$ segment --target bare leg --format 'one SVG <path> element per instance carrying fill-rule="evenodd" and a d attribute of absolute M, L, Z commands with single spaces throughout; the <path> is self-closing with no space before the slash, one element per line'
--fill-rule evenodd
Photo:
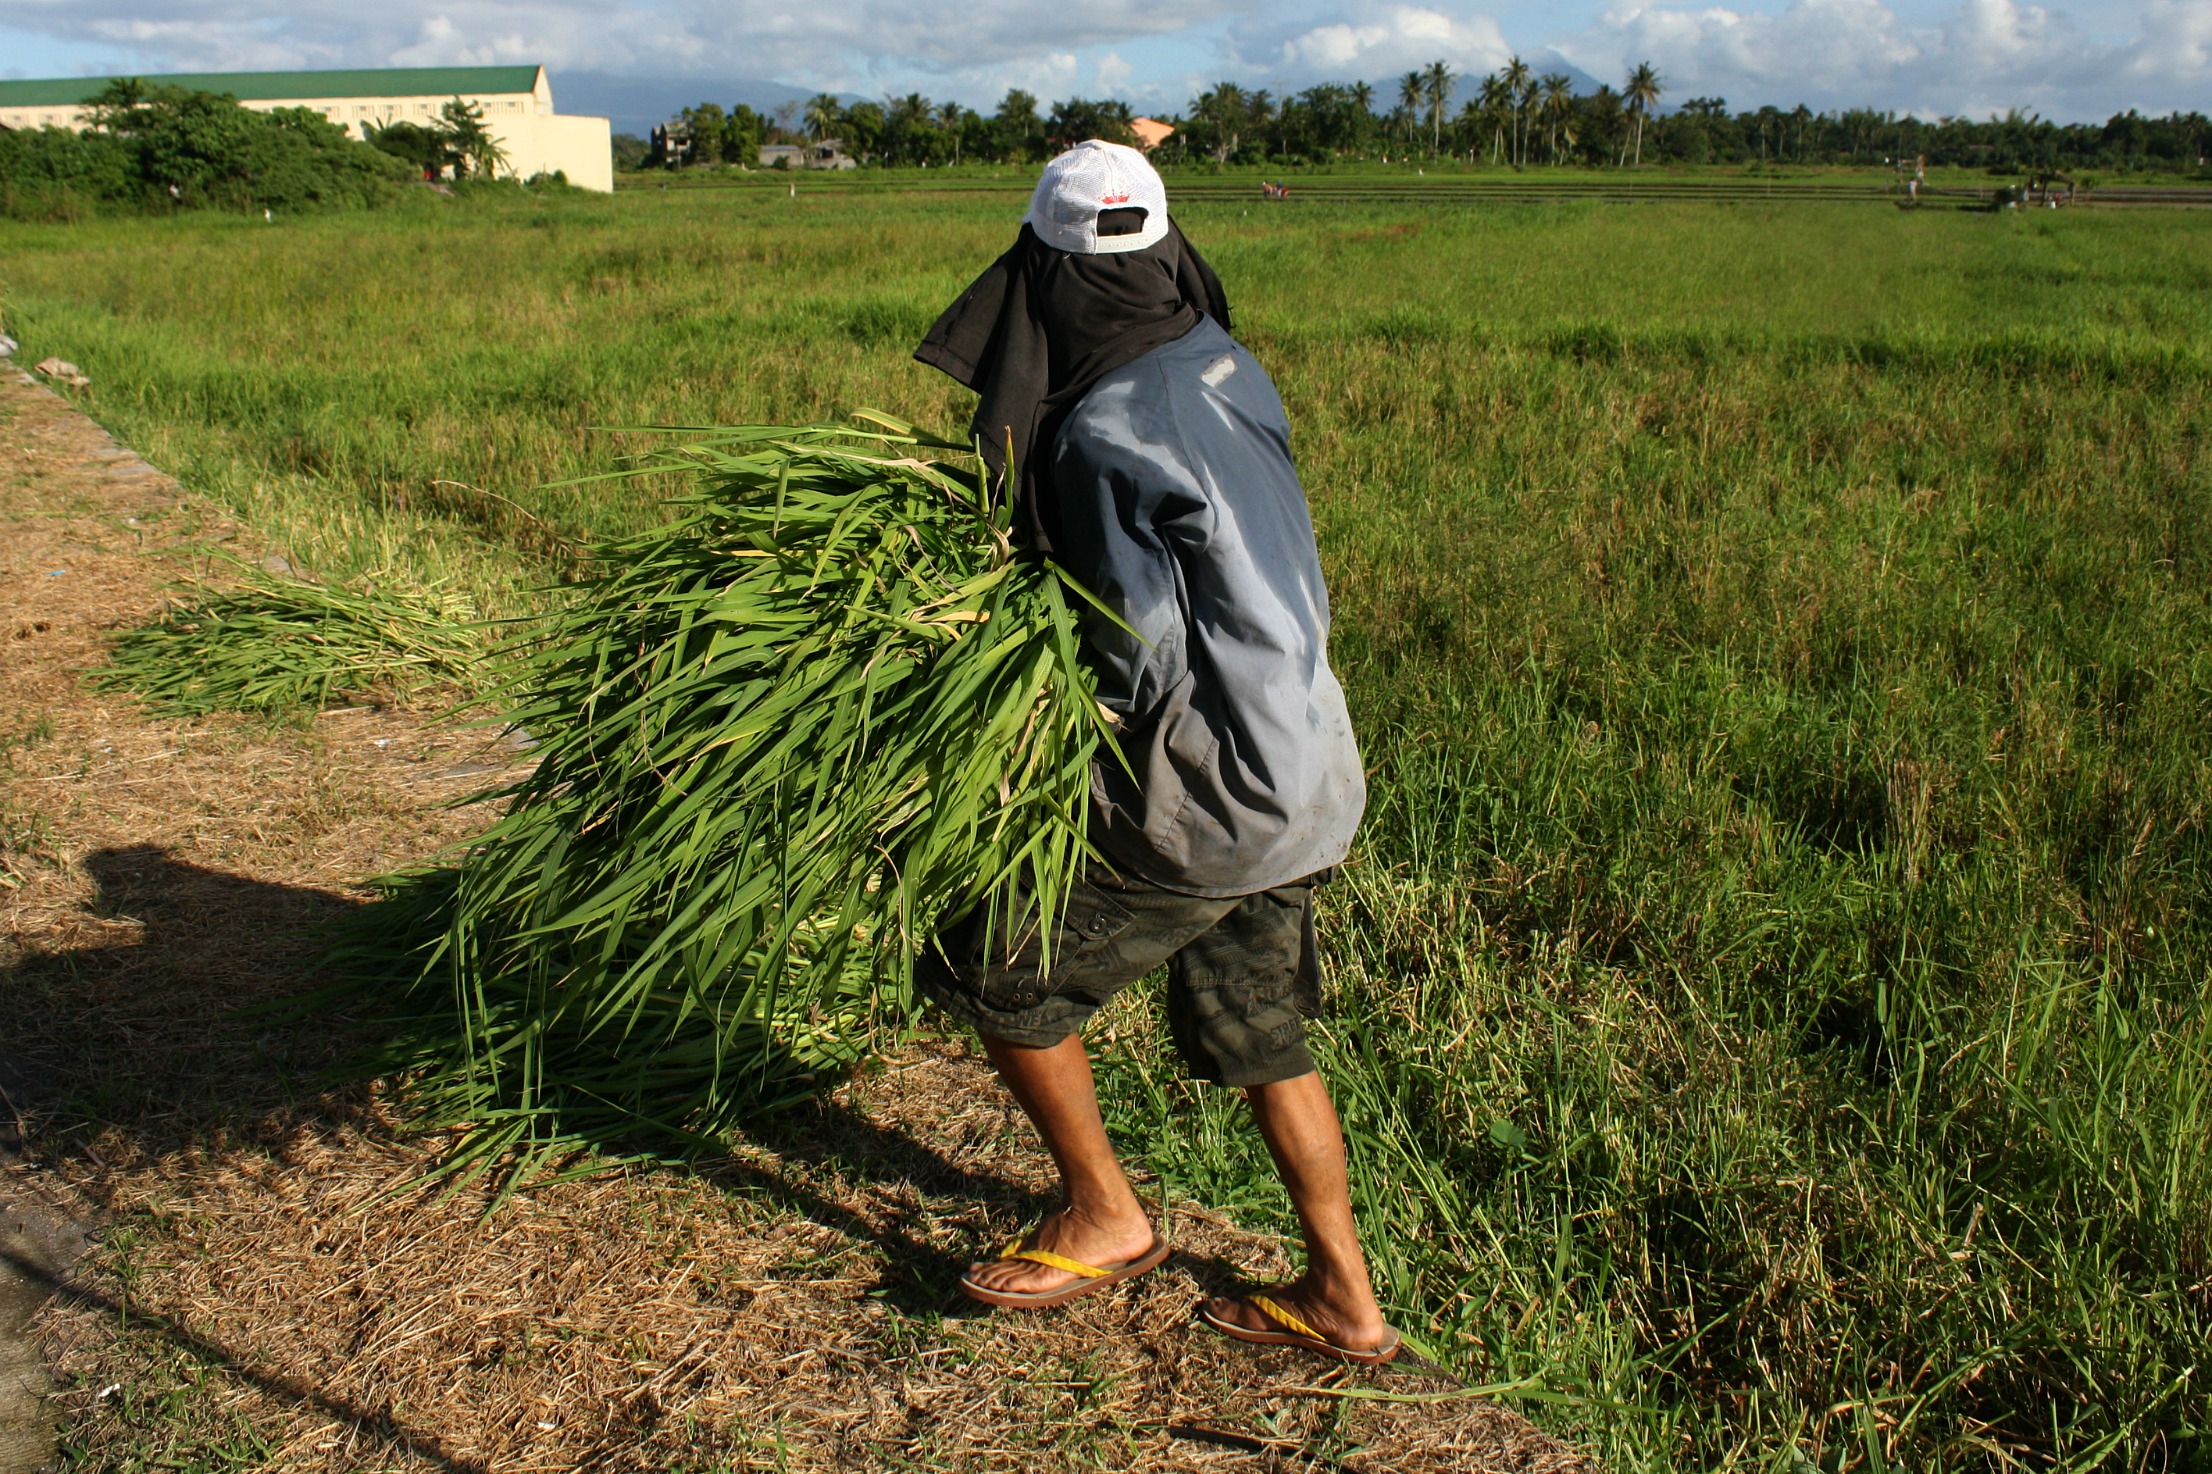
<path fill-rule="evenodd" d="M 1030 1245 L 1091 1265 L 1114 1264 L 1141 1256 L 1153 1242 L 1153 1230 L 1117 1160 L 1103 1126 L 1088 1056 L 1079 1034 L 1044 1050 L 984 1037 L 986 1051 L 1003 1080 L 1036 1127 L 1061 1174 L 1068 1205 L 1039 1225 Z M 1015 1293 L 1036 1293 L 1059 1289 L 1076 1278 L 1067 1272 L 1027 1261 L 1002 1260 L 972 1267 L 969 1278 L 989 1289 Z"/>
<path fill-rule="evenodd" d="M 1351 1209 L 1345 1152 L 1339 1122 L 1326 1088 L 1317 1071 L 1296 1078 L 1249 1088 L 1246 1092 L 1260 1130 L 1298 1213 L 1305 1239 L 1307 1271 L 1297 1282 L 1268 1292 L 1270 1298 L 1339 1344 L 1359 1350 L 1377 1349 L 1384 1338 L 1384 1322 L 1371 1288 Z M 1240 1300 L 1213 1299 L 1207 1307 L 1218 1318 L 1255 1329 L 1280 1329 L 1261 1312 Z"/>

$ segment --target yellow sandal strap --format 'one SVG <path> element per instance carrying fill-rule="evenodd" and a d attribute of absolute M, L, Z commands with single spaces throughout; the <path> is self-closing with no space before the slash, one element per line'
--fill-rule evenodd
<path fill-rule="evenodd" d="M 1103 1278 L 1112 1272 L 1044 1250 L 1035 1248 L 1022 1248 L 1020 1240 L 1008 1244 L 998 1257 L 1003 1260 L 1016 1259 L 1029 1261 L 1087 1278 Z"/>
<path fill-rule="evenodd" d="M 1266 1315 L 1294 1333 L 1327 1343 L 1328 1339 L 1313 1327 L 1264 1295 L 1255 1294 L 1248 1297 L 1248 1302 Z"/>

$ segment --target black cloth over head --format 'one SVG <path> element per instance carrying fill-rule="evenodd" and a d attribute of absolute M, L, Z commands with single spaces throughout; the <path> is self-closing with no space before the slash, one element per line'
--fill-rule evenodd
<path fill-rule="evenodd" d="M 1047 245 L 1024 223 L 1017 241 L 940 316 L 913 355 L 980 394 L 971 429 L 995 484 L 1006 486 L 1011 457 L 1015 524 L 1037 551 L 1052 551 L 1055 516 L 1047 463 L 1062 421 L 1101 377 L 1190 332 L 1204 315 L 1231 331 L 1228 305 L 1219 278 L 1171 221 L 1164 239 L 1139 251 L 1088 255 L 1069 253 Z"/>

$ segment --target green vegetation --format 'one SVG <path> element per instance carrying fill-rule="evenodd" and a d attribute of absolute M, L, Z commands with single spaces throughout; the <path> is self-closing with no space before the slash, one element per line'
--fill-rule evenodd
<path fill-rule="evenodd" d="M 0 730 L 0 889 L 17 890 L 36 867 L 59 864 L 51 821 L 42 812 L 18 807 L 10 791 L 16 751 L 39 746 L 53 737 L 52 719 L 42 715 L 20 730 Z"/>
<path fill-rule="evenodd" d="M 456 97 L 441 106 L 438 123 L 428 126 L 400 120 L 369 128 L 367 141 L 376 149 L 408 163 L 429 179 L 449 173 L 455 179 L 492 179 L 507 162 L 507 155 L 485 123 L 481 106 Z"/>
<path fill-rule="evenodd" d="M 1392 1316 L 1474 1379 L 1525 1382 L 1533 1416 L 1589 1439 L 1616 1469 L 2205 1467 L 2212 1457 L 2204 1349 L 2212 1323 L 2212 853 L 2212 702 L 2212 272 L 2193 213 L 1909 213 L 1863 206 L 1262 207 L 1223 199 L 1181 210 L 1288 400 L 1337 611 L 1335 645 L 1374 779 L 1359 853 L 1324 897 L 1332 990 L 1323 1046 L 1353 1134 L 1365 1226 Z M 560 485 L 630 442 L 591 426 L 817 420 L 864 403 L 934 426 L 963 423 L 967 397 L 905 356 L 932 316 L 1011 235 L 1018 184 L 969 196 L 815 188 L 815 184 L 488 205 L 459 215 L 0 228 L 10 330 L 89 368 L 93 408 L 118 432 L 331 582 L 389 567 L 511 613 L 572 564 L 571 539 L 644 533 L 672 513 L 617 483 Z M 1102 1072 L 1120 1138 L 1183 1191 L 1264 1222 L 1285 1209 L 1230 1097 L 1182 1084 L 1138 1005 L 1107 1020 L 1124 1053 Z"/>
<path fill-rule="evenodd" d="M 133 691 L 164 712 L 190 715 L 216 710 L 242 710 L 278 715 L 323 707 L 340 697 L 390 695 L 405 703 L 430 687 L 475 689 L 488 642 L 464 605 L 371 576 L 358 579 L 355 587 L 331 587 L 236 563 L 229 571 L 231 587 L 203 586 L 148 625 L 118 636 L 108 664 L 91 676 L 100 689 Z"/>
<path fill-rule="evenodd" d="M 639 1137 L 641 1125 L 712 1146 L 762 1111 L 764 1101 L 806 1096 L 819 1071 L 860 1059 L 878 1023 L 898 1027 L 910 1013 L 910 965 L 937 917 L 963 912 L 1019 875 L 1055 910 L 1080 863 L 1091 758 L 1103 729 L 1069 600 L 1049 566 L 1015 556 L 1006 513 L 989 510 L 976 482 L 915 458 L 955 448 L 894 425 L 886 432 L 758 429 L 707 432 L 653 462 L 702 481 L 675 522 L 596 550 L 589 579 L 494 662 L 495 701 L 535 739 L 536 765 L 511 788 L 508 808 L 457 865 L 401 878 L 390 901 L 361 915 L 343 956 L 365 988 L 406 997 L 386 1061 L 437 1125 L 476 1124 L 444 1171 L 511 1166 L 510 1186 L 558 1155 Z"/>
<path fill-rule="evenodd" d="M 93 101 L 93 125 L 81 133 L 54 127 L 0 132 L 0 218 L 73 220 L 94 213 L 213 208 L 293 211 L 373 203 L 410 175 L 399 160 L 351 140 L 343 129 L 309 108 L 282 108 L 264 112 L 248 109 L 231 97 L 125 79 L 110 84 Z"/>
<path fill-rule="evenodd" d="M 740 102 L 726 112 L 717 104 L 709 102 L 682 110 L 669 126 L 657 129 L 650 145 L 624 134 L 613 139 L 617 168 L 699 166 L 723 163 L 749 167 L 755 164 L 769 123 L 752 108 Z"/>

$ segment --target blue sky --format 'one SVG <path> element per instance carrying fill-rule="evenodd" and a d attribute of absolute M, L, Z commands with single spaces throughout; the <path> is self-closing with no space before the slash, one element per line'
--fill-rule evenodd
<path fill-rule="evenodd" d="M 1051 6 L 1024 0 L 656 0 L 385 0 L 373 7 L 337 0 L 0 0 L 0 76 L 52 76 L 87 72 L 544 61 L 558 89 L 562 68 L 655 78 L 760 78 L 867 95 L 914 90 L 986 107 L 1012 85 L 1044 96 L 1118 95 L 1151 110 L 1176 110 L 1213 78 L 1285 90 L 1324 80 L 1388 80 L 1439 57 L 1466 74 L 1487 71 L 1512 54 L 1562 56 L 1595 77 L 1613 81 L 1629 62 L 1651 59 L 1667 79 L 1668 100 L 1718 94 L 1737 107 L 1805 101 L 1821 108 L 1862 104 L 1932 115 L 2025 107 L 2061 119 L 2100 118 L 2122 108 L 2212 110 L 2212 0 L 1719 0 L 1456 4 L 1443 0 L 1083 0 Z"/>

